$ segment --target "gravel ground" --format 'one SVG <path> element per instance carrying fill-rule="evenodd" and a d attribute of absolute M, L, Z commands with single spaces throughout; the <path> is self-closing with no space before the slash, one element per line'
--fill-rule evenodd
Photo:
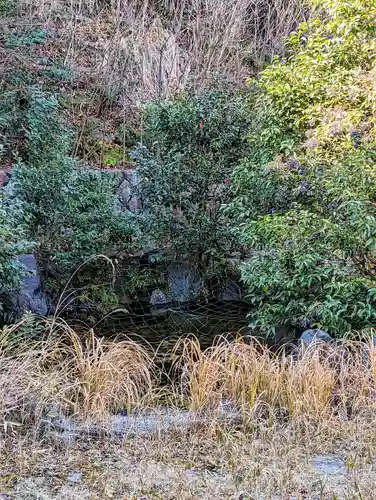
<path fill-rule="evenodd" d="M 69 444 L 48 434 L 41 440 L 25 437 L 9 436 L 1 440 L 0 499 L 30 499 L 180 499 L 332 499 L 375 499 L 374 486 L 376 479 L 376 442 L 368 422 L 339 428 L 334 427 L 297 429 L 292 427 L 258 428 L 252 431 L 213 423 L 187 428 L 181 431 L 171 431 L 114 439 L 105 436 L 95 438 L 82 435 Z"/>

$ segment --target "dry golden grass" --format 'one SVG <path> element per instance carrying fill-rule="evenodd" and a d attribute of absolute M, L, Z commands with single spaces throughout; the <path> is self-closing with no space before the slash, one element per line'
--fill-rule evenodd
<path fill-rule="evenodd" d="M 126 340 L 109 342 L 95 336 L 92 329 L 84 342 L 75 332 L 71 332 L 70 337 L 71 346 L 67 352 L 70 359 L 67 364 L 68 377 L 74 381 L 71 399 L 75 409 L 85 418 L 103 414 L 121 408 L 130 410 L 140 404 L 145 396 L 153 391 L 152 359 L 145 349 L 134 342 Z"/>
<path fill-rule="evenodd" d="M 283 416 L 291 421 L 305 419 L 317 423 L 339 416 L 346 419 L 374 409 L 375 400 L 376 349 L 370 341 L 340 341 L 332 345 L 322 344 L 305 349 L 301 348 L 287 349 L 276 354 L 255 340 L 247 343 L 241 339 L 235 341 L 219 338 L 210 348 L 202 349 L 198 340 L 192 336 L 179 340 L 168 356 L 172 368 L 163 368 L 158 360 L 158 352 L 126 338 L 108 339 L 99 336 L 92 330 L 77 333 L 62 320 L 56 318 L 30 324 L 30 319 L 24 319 L 14 326 L 3 328 L 0 337 L 0 368 L 1 414 L 7 422 L 11 415 L 38 415 L 51 403 L 84 420 L 89 417 L 100 418 L 121 409 L 131 410 L 168 401 L 194 412 L 216 411 L 224 403 L 229 403 L 244 415 Z M 38 335 L 30 336 L 34 328 Z"/>
<path fill-rule="evenodd" d="M 274 428 L 260 435 L 260 431 L 246 434 L 223 428 L 212 438 L 206 433 L 193 432 L 143 438 L 128 438 L 122 443 L 81 442 L 62 450 L 34 442 L 9 440 L 0 444 L 3 459 L 0 464 L 0 487 L 2 492 L 7 492 L 12 499 L 48 498 L 65 499 L 198 499 L 317 499 L 373 499 L 375 472 L 374 454 L 375 438 L 370 435 L 370 428 L 358 425 L 357 429 L 351 426 L 335 429 L 330 433 L 316 429 L 303 433 L 288 426 Z M 310 458 L 322 454 L 332 455 L 337 452 L 344 464 L 344 474 L 329 476 L 317 473 L 310 463 Z M 73 471 L 82 471 L 82 479 L 77 485 L 68 481 L 68 474 Z"/>
<path fill-rule="evenodd" d="M 212 84 L 215 78 L 237 86 L 242 85 L 252 70 L 259 69 L 271 55 L 283 52 L 283 37 L 287 36 L 308 13 L 300 0 L 120 0 L 104 2 L 97 0 L 82 0 L 75 2 L 68 0 L 21 0 L 20 16 L 32 22 L 41 22 L 58 30 L 61 46 L 64 50 L 65 62 L 77 69 L 93 74 L 109 94 L 113 88 L 121 92 L 125 100 L 130 99 L 134 101 L 152 97 L 165 97 L 188 86 L 202 88 Z"/>
<path fill-rule="evenodd" d="M 182 339 L 174 350 L 179 353 L 175 366 L 181 375 L 179 388 L 181 396 L 192 410 L 213 409 L 224 401 L 229 401 L 235 404 L 245 413 L 261 408 L 270 415 L 281 414 L 288 415 L 290 419 L 305 418 L 318 422 L 328 420 L 338 413 L 345 415 L 356 414 L 374 406 L 375 370 L 375 347 L 369 342 L 342 341 L 332 345 L 325 344 L 313 346 L 307 349 L 299 348 L 287 354 L 283 352 L 276 354 L 271 353 L 269 349 L 255 341 L 247 344 L 242 341 L 229 342 L 222 338 L 216 345 L 203 351 L 196 339 Z"/>
<path fill-rule="evenodd" d="M 223 401 L 232 401 L 244 406 L 255 407 L 258 396 L 267 390 L 267 381 L 276 369 L 276 364 L 267 348 L 262 346 L 257 342 L 249 344 L 241 342 L 229 342 L 225 339 L 221 339 L 217 344 L 203 351 L 198 340 L 187 338 L 178 342 L 173 352 L 177 358 L 175 366 L 181 373 L 180 394 L 189 398 L 189 407 L 193 410 L 199 410 L 216 407 Z M 176 356 L 177 351 L 180 355 Z"/>
<path fill-rule="evenodd" d="M 146 395 L 152 393 L 154 384 L 153 360 L 144 347 L 128 340 L 108 341 L 95 335 L 92 329 L 81 337 L 62 321 L 55 318 L 51 321 L 43 322 L 44 335 L 38 340 L 28 340 L 17 335 L 17 331 L 25 326 L 23 321 L 10 328 L 4 327 L 0 340 L 0 385 L 1 417 L 5 425 L 10 421 L 21 424 L 26 418 L 38 425 L 43 412 L 52 406 L 59 408 L 61 412 L 76 415 L 83 419 L 88 417 L 97 418 L 121 408 L 127 409 L 134 408 L 141 403 Z"/>
<path fill-rule="evenodd" d="M 375 423 L 375 348 L 370 341 L 344 341 L 274 354 L 257 342 L 231 341 L 221 338 L 210 348 L 202 350 L 196 338 L 181 339 L 171 353 L 172 367 L 162 388 L 156 353 L 124 338 L 112 340 L 101 338 L 91 330 L 79 334 L 57 318 L 39 323 L 26 318 L 14 326 L 3 328 L 0 337 L 0 450 L 4 459 L 0 467 L 0 489 L 11 492 L 11 498 L 33 498 L 39 495 L 56 498 L 238 498 L 243 493 L 246 498 L 367 498 L 373 498 L 372 483 L 376 476 L 376 440 L 372 430 Z M 123 443 L 110 440 L 87 441 L 83 435 L 78 442 L 63 447 L 45 434 L 38 438 L 45 414 L 52 408 L 58 413 L 71 414 L 77 421 L 103 424 L 109 416 L 120 409 L 137 410 L 165 404 L 167 399 L 172 404 L 197 412 L 202 419 L 200 425 L 145 436 L 125 437 Z M 310 464 L 316 455 L 334 456 L 344 464 L 341 474 L 325 477 Z M 70 470 L 83 470 L 83 481 L 75 486 L 65 479 Z M 224 421 L 219 410 L 227 401 L 238 418 Z"/>

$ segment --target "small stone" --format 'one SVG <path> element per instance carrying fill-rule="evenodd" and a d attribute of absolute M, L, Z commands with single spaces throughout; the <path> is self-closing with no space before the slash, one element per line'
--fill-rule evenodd
<path fill-rule="evenodd" d="M 46 436 L 52 439 L 56 444 L 68 446 L 72 445 L 77 439 L 78 439 L 79 435 L 77 432 L 69 431 L 58 432 L 56 431 L 50 431 Z"/>
<path fill-rule="evenodd" d="M 150 297 L 150 304 L 155 307 L 167 306 L 170 302 L 170 299 L 168 298 L 164 292 L 159 289 L 155 289 L 152 293 Z"/>
<path fill-rule="evenodd" d="M 310 462 L 313 467 L 322 475 L 341 475 L 346 474 L 346 468 L 344 463 L 339 457 L 333 456 L 327 455 L 329 456 L 317 456 L 313 458 Z"/>
<path fill-rule="evenodd" d="M 60 417 L 59 409 L 55 406 L 51 406 L 47 408 L 45 412 L 45 415 L 47 419 L 52 420 Z"/>
<path fill-rule="evenodd" d="M 83 475 L 81 471 L 72 471 L 70 472 L 69 473 L 67 479 L 68 482 L 77 484 L 81 482 L 83 477 Z"/>

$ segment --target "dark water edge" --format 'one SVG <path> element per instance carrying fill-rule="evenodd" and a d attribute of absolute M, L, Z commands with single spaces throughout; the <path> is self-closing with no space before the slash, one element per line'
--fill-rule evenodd
<path fill-rule="evenodd" d="M 109 337 L 125 336 L 133 340 L 146 344 L 163 351 L 168 350 L 182 337 L 189 335 L 195 335 L 203 348 L 210 347 L 218 336 L 227 336 L 233 339 L 248 326 L 247 315 L 250 307 L 240 301 L 239 303 L 221 303 L 199 304 L 182 306 L 165 309 L 136 310 L 125 312 L 117 312 L 113 313 L 99 322 L 96 328 L 97 333 Z"/>

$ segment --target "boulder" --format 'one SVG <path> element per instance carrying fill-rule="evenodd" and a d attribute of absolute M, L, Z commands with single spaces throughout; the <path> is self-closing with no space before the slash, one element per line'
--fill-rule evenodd
<path fill-rule="evenodd" d="M 328 343 L 333 341 L 333 338 L 326 332 L 322 330 L 318 329 L 309 329 L 305 331 L 304 331 L 300 338 L 300 342 L 303 346 L 307 347 L 312 344 L 319 342 L 323 342 Z"/>
<path fill-rule="evenodd" d="M 168 306 L 172 300 L 167 297 L 165 293 L 159 289 L 155 289 L 152 293 L 150 297 L 150 301 L 149 302 L 151 306 L 158 308 L 163 307 L 161 308 Z"/>
<path fill-rule="evenodd" d="M 12 321 L 16 321 L 19 319 L 28 311 L 40 316 L 46 316 L 48 311 L 47 300 L 42 288 L 42 283 L 36 259 L 33 254 L 24 254 L 18 256 L 17 260 L 22 264 L 25 269 L 25 273 L 19 290 L 9 295 L 5 301 L 5 310 L 7 321 L 9 317 Z"/>
<path fill-rule="evenodd" d="M 139 190 L 140 182 L 140 177 L 138 172 L 134 169 L 127 169 L 124 176 L 124 179 L 120 185 L 118 191 L 118 196 L 121 203 L 126 209 L 133 213 L 139 213 L 142 208 L 142 203 Z"/>
<path fill-rule="evenodd" d="M 226 285 L 225 288 L 222 289 L 218 295 L 218 300 L 225 302 L 237 301 L 241 301 L 243 298 L 243 293 L 240 287 L 237 283 L 233 281 L 229 281 Z"/>
<path fill-rule="evenodd" d="M 175 261 L 170 263 L 167 269 L 167 277 L 170 294 L 173 302 L 176 302 L 180 304 L 192 301 L 198 298 L 203 293 L 204 285 L 203 279 L 197 269 L 188 262 L 180 261 Z"/>

